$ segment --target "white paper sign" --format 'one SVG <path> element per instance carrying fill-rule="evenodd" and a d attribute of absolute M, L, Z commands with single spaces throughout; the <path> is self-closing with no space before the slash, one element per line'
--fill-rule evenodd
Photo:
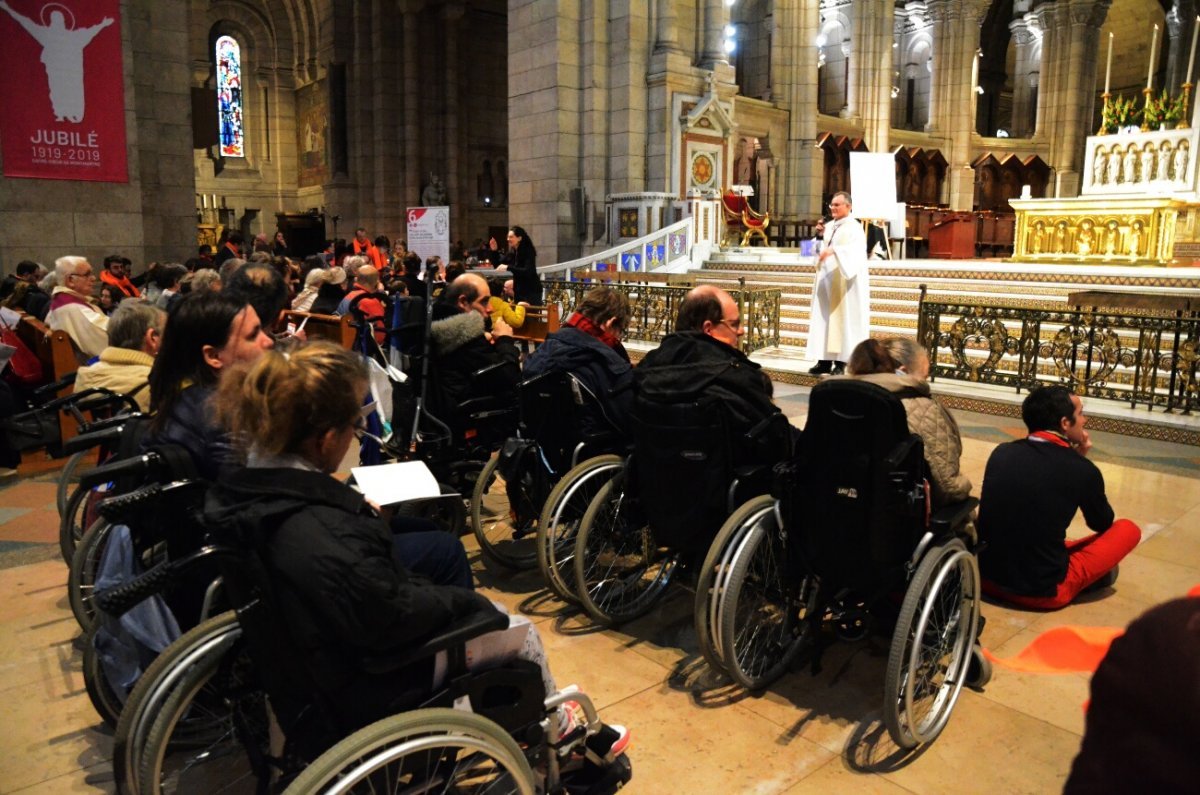
<path fill-rule="evenodd" d="M 888 152 L 878 153 L 851 152 L 849 156 L 854 217 L 862 219 L 889 220 L 893 218 L 896 212 L 896 193 L 895 160 L 894 155 Z"/>
<path fill-rule="evenodd" d="M 440 256 L 447 264 L 449 260 L 449 207 L 416 207 L 407 209 L 407 249 L 421 255 L 422 261 L 431 256 Z"/>
<path fill-rule="evenodd" d="M 424 462 L 418 461 L 412 461 L 352 468 L 352 473 L 358 487 L 369 500 L 381 506 L 390 505 L 413 500 L 427 499 L 440 496 L 441 490 L 433 475 Z"/>

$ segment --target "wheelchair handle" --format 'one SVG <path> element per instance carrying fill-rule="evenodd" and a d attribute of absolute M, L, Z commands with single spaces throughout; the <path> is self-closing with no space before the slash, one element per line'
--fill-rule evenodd
<path fill-rule="evenodd" d="M 95 600 L 99 609 L 113 618 L 118 618 L 146 599 L 162 591 L 172 581 L 202 560 L 212 557 L 235 554 L 233 549 L 215 545 L 207 545 L 181 559 L 165 561 L 128 582 L 95 593 Z"/>
<path fill-rule="evenodd" d="M 97 507 L 98 513 L 111 523 L 116 523 L 132 509 L 155 498 L 162 492 L 161 484 L 153 483 L 128 493 L 106 499 L 99 503 Z"/>
<path fill-rule="evenodd" d="M 162 460 L 160 456 L 152 451 L 142 455 L 133 457 L 95 468 L 81 475 L 79 481 L 81 487 L 90 489 L 98 485 L 119 479 L 126 476 L 147 474 L 162 464 Z"/>
<path fill-rule="evenodd" d="M 126 418 L 120 416 L 118 424 L 81 434 L 72 438 L 63 445 L 64 452 L 69 455 L 91 449 L 101 445 L 119 440 L 123 429 L 123 424 Z"/>
<path fill-rule="evenodd" d="M 53 396 L 58 392 L 65 388 L 74 384 L 77 373 L 71 373 L 58 381 L 48 384 L 42 386 L 33 391 L 32 396 L 34 400 L 41 401 Z M 61 405 L 61 402 L 65 402 L 74 397 L 73 394 L 50 402 Z M 39 402 L 38 408 L 50 406 L 49 403 L 44 404 Z"/>

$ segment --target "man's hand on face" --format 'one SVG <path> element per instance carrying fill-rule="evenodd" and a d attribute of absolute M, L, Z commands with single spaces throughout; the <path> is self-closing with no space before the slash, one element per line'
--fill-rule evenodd
<path fill-rule="evenodd" d="M 1092 448 L 1092 443 L 1090 439 L 1090 435 L 1086 430 L 1082 432 L 1082 440 L 1074 444 L 1073 446 L 1082 456 L 1087 456 Z"/>
<path fill-rule="evenodd" d="M 501 318 L 497 318 L 493 321 L 492 330 L 492 337 L 496 338 L 513 337 L 513 329 L 508 323 Z"/>

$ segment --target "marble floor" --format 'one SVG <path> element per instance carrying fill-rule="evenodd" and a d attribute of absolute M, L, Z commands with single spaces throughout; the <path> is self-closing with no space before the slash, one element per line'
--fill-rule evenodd
<path fill-rule="evenodd" d="M 577 683 L 593 697 L 606 719 L 632 727 L 634 779 L 626 791 L 633 793 L 702 793 L 911 792 L 1048 793 L 1060 790 L 1080 742 L 1089 682 L 1084 674 L 1032 675 L 999 668 L 983 693 L 964 691 L 948 727 L 933 745 L 906 756 L 892 746 L 879 721 L 887 643 L 875 640 L 832 646 L 815 676 L 808 668 L 788 675 L 767 692 L 755 697 L 713 679 L 697 650 L 692 626 L 690 593 L 679 589 L 649 616 L 615 631 L 599 631 L 540 591 L 535 577 L 500 575 L 486 569 L 473 551 L 483 592 L 537 621 L 559 683 Z M 57 555 L 54 462 L 30 461 L 18 478 L 0 486 L 0 792 L 27 795 L 114 792 L 109 762 L 111 737 L 95 715 L 84 690 L 74 622 L 65 595 L 66 568 Z M 1123 566 L 1115 589 L 1051 615 L 986 606 L 985 646 L 1001 657 L 1017 653 L 1044 630 L 1063 624 L 1122 627 L 1152 605 L 1182 595 L 1200 580 L 1200 449 L 1096 433 L 1095 454 L 1117 513 L 1141 524 L 1146 539 Z M 963 467 L 978 488 L 987 456 L 996 444 L 1022 434 L 1022 429 L 1003 418 L 957 412 L 964 436 Z M 799 425 L 806 411 L 807 389 L 778 385 L 778 402 Z"/>

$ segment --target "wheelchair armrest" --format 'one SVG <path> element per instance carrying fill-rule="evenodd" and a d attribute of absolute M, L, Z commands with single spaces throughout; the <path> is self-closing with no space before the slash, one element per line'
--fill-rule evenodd
<path fill-rule="evenodd" d="M 104 444 L 118 441 L 122 434 L 124 421 L 128 418 L 112 418 L 120 421 L 113 425 L 83 433 L 68 440 L 63 446 L 64 453 L 68 455 L 87 450 Z"/>
<path fill-rule="evenodd" d="M 969 519 L 970 515 L 977 507 L 979 503 L 979 499 L 971 497 L 960 502 L 950 504 L 937 509 L 930 518 L 930 529 L 937 535 L 947 534 L 959 527 Z"/>
<path fill-rule="evenodd" d="M 484 634 L 506 628 L 508 624 L 508 616 L 498 611 L 490 611 L 473 614 L 451 624 L 442 631 L 426 640 L 418 646 L 399 653 L 366 656 L 361 660 L 360 667 L 364 672 L 372 674 L 385 674 L 402 668 L 416 661 L 430 657 L 437 653 L 463 644 L 467 641 Z"/>
<path fill-rule="evenodd" d="M 884 460 L 885 465 L 890 469 L 897 467 L 907 458 L 913 446 L 922 440 L 917 434 L 910 433 L 907 438 L 898 443 L 888 454 Z"/>
<path fill-rule="evenodd" d="M 41 404 L 55 396 L 60 391 L 65 388 L 74 384 L 76 377 L 76 373 L 72 373 L 59 380 L 49 384 L 44 385 L 36 389 L 32 393 L 32 398 L 36 403 Z"/>
<path fill-rule="evenodd" d="M 90 489 L 103 483 L 114 481 L 127 476 L 144 476 L 156 470 L 162 463 L 161 457 L 156 453 L 152 451 L 140 455 L 120 460 L 113 463 L 97 467 L 81 475 L 78 482 L 82 488 Z"/>

